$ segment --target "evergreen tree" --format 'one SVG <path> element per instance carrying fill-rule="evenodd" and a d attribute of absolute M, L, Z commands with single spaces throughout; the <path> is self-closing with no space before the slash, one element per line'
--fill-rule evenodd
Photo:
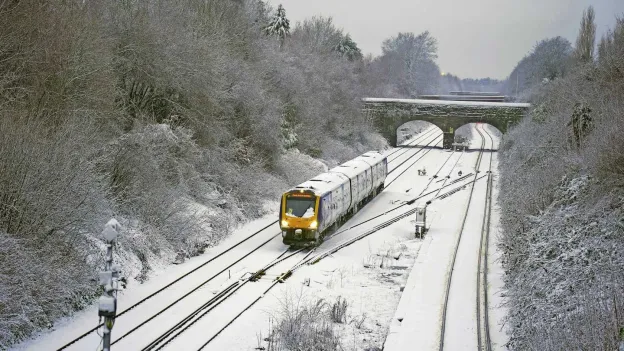
<path fill-rule="evenodd" d="M 268 24 L 264 29 L 265 34 L 277 36 L 282 44 L 286 36 L 290 34 L 290 21 L 286 17 L 285 8 L 280 4 L 275 15 L 271 19 Z"/>
<path fill-rule="evenodd" d="M 335 51 L 339 52 L 342 56 L 347 58 L 349 61 L 360 60 L 363 56 L 361 51 L 357 45 L 351 38 L 349 34 L 342 37 L 339 43 L 335 46 Z"/>

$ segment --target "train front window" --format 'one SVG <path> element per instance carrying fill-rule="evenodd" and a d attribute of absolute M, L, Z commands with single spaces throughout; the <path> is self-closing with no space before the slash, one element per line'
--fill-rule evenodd
<path fill-rule="evenodd" d="M 287 215 L 292 217 L 309 218 L 314 216 L 315 198 L 307 197 L 287 197 L 285 210 Z"/>

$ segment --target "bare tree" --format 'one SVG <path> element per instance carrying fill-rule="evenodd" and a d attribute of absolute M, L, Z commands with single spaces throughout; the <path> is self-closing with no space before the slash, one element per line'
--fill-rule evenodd
<path fill-rule="evenodd" d="M 375 62 L 375 67 L 392 94 L 404 97 L 415 97 L 421 94 L 436 91 L 440 73 L 439 68 L 435 62 L 437 55 L 437 41 L 426 31 L 418 35 L 411 33 L 400 33 L 395 37 L 385 40 L 382 45 L 382 55 Z"/>
<path fill-rule="evenodd" d="M 595 13 L 593 6 L 589 6 L 584 12 L 581 20 L 579 32 L 576 43 L 574 55 L 577 60 L 582 63 L 588 63 L 593 61 L 594 56 L 596 29 L 595 20 Z"/>

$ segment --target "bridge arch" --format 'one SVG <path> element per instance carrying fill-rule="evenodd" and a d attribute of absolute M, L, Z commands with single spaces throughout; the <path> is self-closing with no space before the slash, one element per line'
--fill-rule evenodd
<path fill-rule="evenodd" d="M 455 133 L 455 140 L 461 143 L 461 136 L 467 137 L 470 133 L 470 138 L 474 141 L 479 139 L 478 133 L 471 128 L 477 126 L 473 123 L 467 123 L 456 129 Z M 493 150 L 498 148 L 498 144 L 503 133 L 496 127 L 488 123 L 482 122 L 478 123 L 486 130 L 485 131 L 493 137 L 493 141 L 498 139 L 498 142 L 494 142 L 492 146 Z M 471 147 L 475 147 L 474 143 Z M 487 143 L 489 145 L 489 139 Z M 485 147 L 489 149 L 489 147 Z"/>
<path fill-rule="evenodd" d="M 450 148 L 454 140 L 454 134 L 456 129 L 468 123 L 488 123 L 504 133 L 514 124 L 518 123 L 525 115 L 529 108 L 530 104 L 489 102 L 462 101 L 421 100 L 369 98 L 364 100 L 364 112 L 374 127 L 395 147 L 397 143 L 397 129 L 408 121 L 421 120 L 434 124 L 444 132 L 443 148 Z"/>
<path fill-rule="evenodd" d="M 442 131 L 439 127 L 429 122 L 421 120 L 411 120 L 399 126 L 396 131 L 397 139 L 397 145 L 401 145 L 413 137 L 417 137 L 423 135 L 422 133 L 431 128 L 437 129 L 434 134 L 439 135 Z"/>

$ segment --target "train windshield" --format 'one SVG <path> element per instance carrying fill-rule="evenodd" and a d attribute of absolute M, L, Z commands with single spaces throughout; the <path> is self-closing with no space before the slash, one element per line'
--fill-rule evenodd
<path fill-rule="evenodd" d="M 286 203 L 285 210 L 287 216 L 305 218 L 310 218 L 314 216 L 315 201 L 315 197 L 296 197 L 288 196 L 286 199 Z"/>

